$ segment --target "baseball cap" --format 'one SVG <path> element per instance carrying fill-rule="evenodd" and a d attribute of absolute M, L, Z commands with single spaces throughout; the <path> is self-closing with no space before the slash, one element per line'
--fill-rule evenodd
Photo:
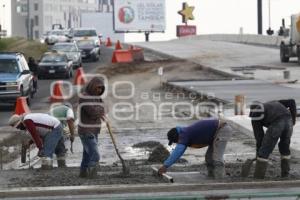
<path fill-rule="evenodd" d="M 22 121 L 22 119 L 21 115 L 20 115 L 15 114 L 11 116 L 8 122 L 9 125 L 15 128 L 19 126 Z"/>
<path fill-rule="evenodd" d="M 168 144 L 169 146 L 173 144 L 173 143 L 177 143 L 178 141 L 178 133 L 176 128 L 173 128 L 169 130 L 167 134 L 167 135 L 169 142 Z"/>

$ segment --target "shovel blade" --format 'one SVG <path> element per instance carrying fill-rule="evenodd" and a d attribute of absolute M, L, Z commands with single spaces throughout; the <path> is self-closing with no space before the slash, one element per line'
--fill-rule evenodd
<path fill-rule="evenodd" d="M 243 165 L 242 166 L 241 173 L 241 177 L 245 178 L 249 176 L 253 162 L 254 162 L 254 159 L 247 159 Z"/>

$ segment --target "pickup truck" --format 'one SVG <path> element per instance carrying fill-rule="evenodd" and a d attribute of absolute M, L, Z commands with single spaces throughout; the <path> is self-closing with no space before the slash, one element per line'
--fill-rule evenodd
<path fill-rule="evenodd" d="M 28 104 L 30 104 L 30 98 L 33 98 L 34 94 L 37 91 L 33 87 L 33 76 L 30 71 L 26 60 L 23 54 L 16 52 L 0 52 L 0 103 L 15 103 L 17 98 L 18 97 L 23 96 L 27 97 Z"/>

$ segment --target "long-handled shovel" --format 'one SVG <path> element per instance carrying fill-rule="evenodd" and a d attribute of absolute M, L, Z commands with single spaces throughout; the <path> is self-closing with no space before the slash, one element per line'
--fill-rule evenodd
<path fill-rule="evenodd" d="M 113 145 L 118 156 L 122 164 L 123 174 L 125 175 L 129 175 L 130 173 L 129 167 L 128 166 L 124 160 L 121 156 L 118 149 L 114 136 L 112 132 L 111 127 L 108 121 L 106 121 L 106 125 L 109 133 L 112 140 Z"/>
<path fill-rule="evenodd" d="M 251 170 L 252 165 L 255 160 L 256 162 L 256 158 L 252 159 L 247 159 L 242 166 L 241 172 L 241 176 L 245 178 L 248 177 Z"/>

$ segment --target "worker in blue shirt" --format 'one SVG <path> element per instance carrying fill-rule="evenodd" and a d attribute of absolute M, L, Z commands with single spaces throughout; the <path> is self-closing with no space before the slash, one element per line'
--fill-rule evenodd
<path fill-rule="evenodd" d="M 225 174 L 224 160 L 223 157 L 224 153 L 227 143 L 230 139 L 232 134 L 232 129 L 229 124 L 222 120 L 214 118 L 209 118 L 202 120 L 198 121 L 191 125 L 186 127 L 180 127 L 172 128 L 167 134 L 168 139 L 169 141 L 168 145 L 172 145 L 173 143 L 177 143 L 175 148 L 169 157 L 165 160 L 163 164 L 159 169 L 158 173 L 161 175 L 166 172 L 168 168 L 172 166 L 184 153 L 187 147 L 197 148 L 208 147 L 205 157 L 206 164 L 209 177 L 214 178 L 223 178 Z"/>

